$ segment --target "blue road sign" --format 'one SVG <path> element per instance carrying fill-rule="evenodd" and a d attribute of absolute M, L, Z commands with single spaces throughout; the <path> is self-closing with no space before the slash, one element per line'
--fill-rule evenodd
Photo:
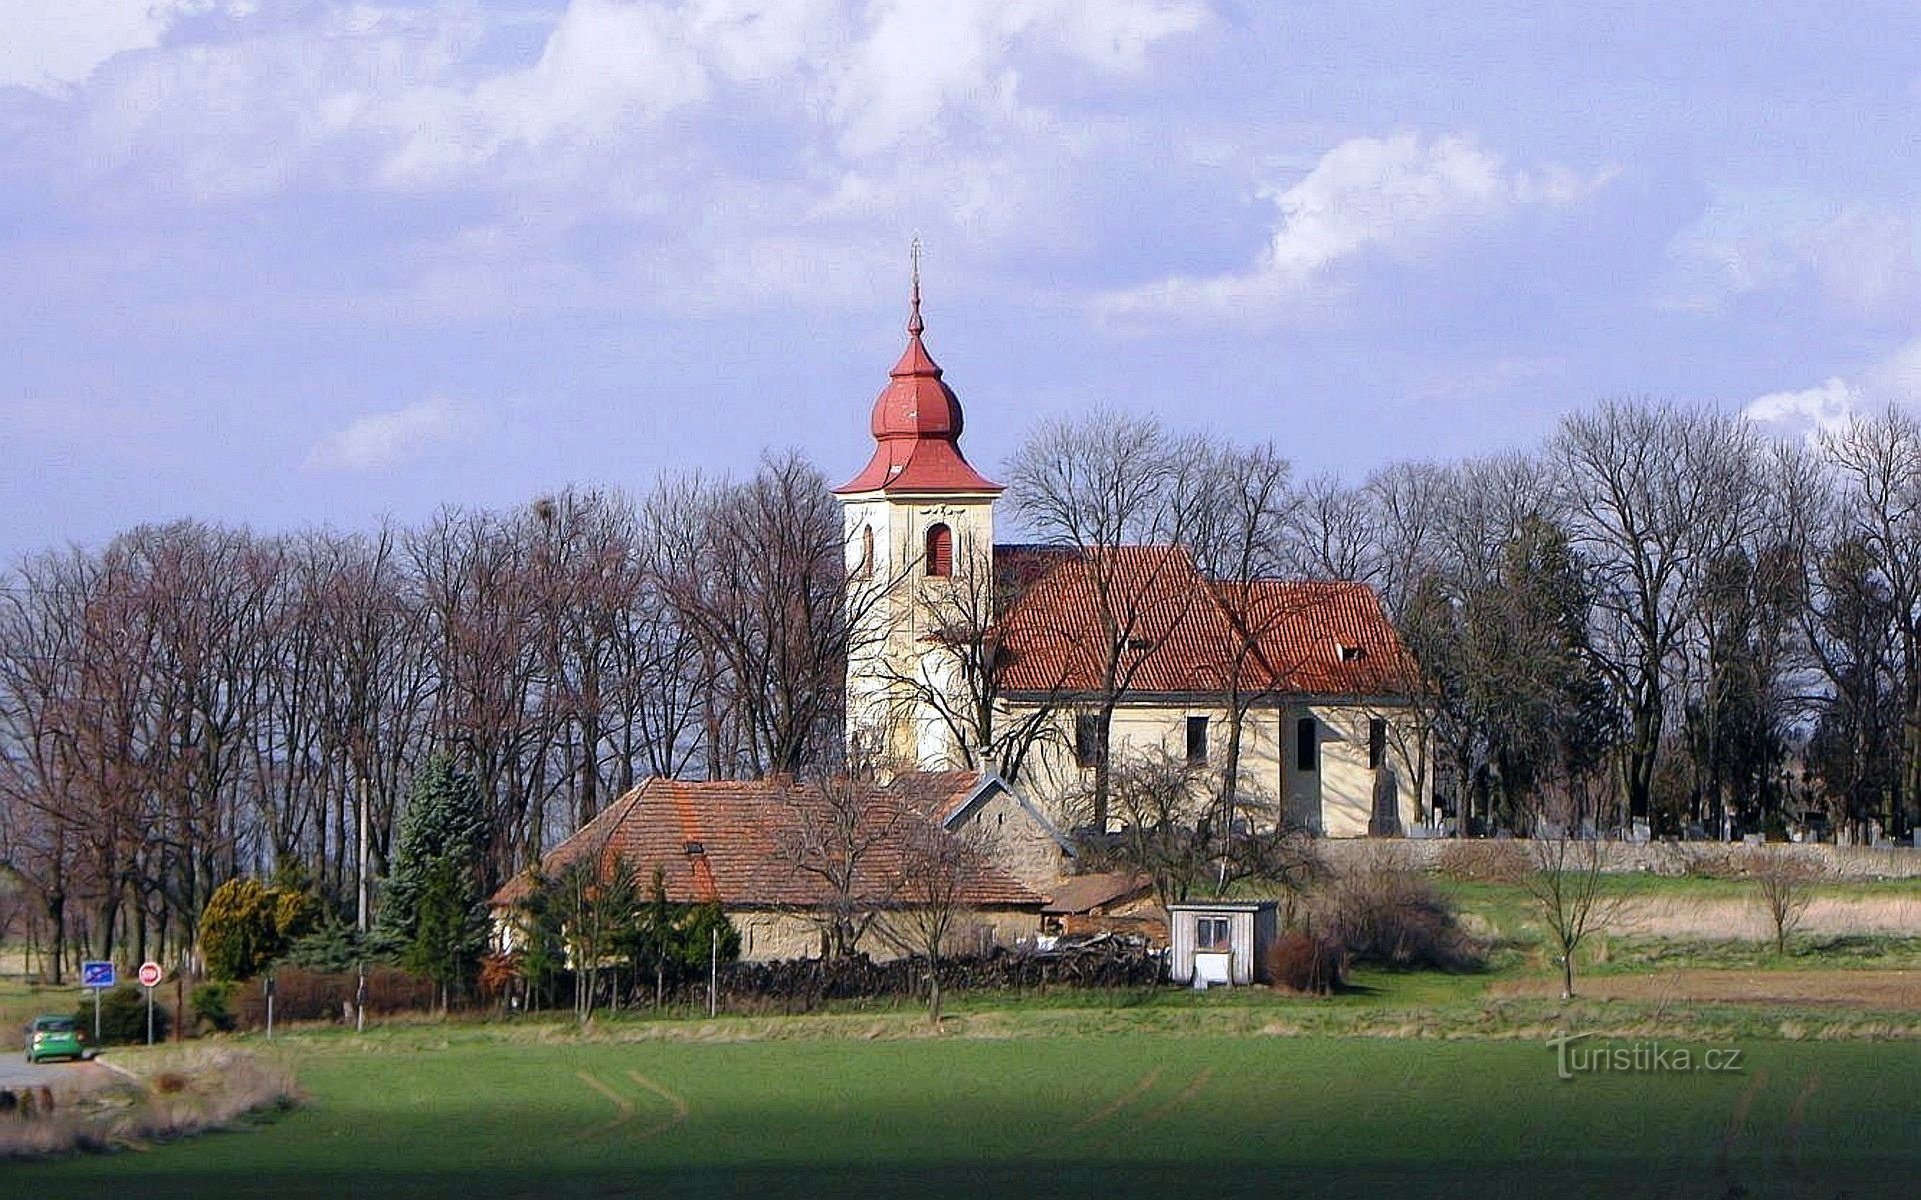
<path fill-rule="evenodd" d="M 111 961 L 84 961 L 82 964 L 81 983 L 84 988 L 106 989 L 114 987 L 116 983 L 115 967 Z"/>

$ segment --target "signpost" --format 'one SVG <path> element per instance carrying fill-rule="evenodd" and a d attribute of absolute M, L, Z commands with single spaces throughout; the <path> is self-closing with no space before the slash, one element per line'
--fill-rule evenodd
<path fill-rule="evenodd" d="M 164 978 L 164 970 L 157 962 L 147 961 L 138 970 L 138 980 L 146 992 L 147 1045 L 151 1046 L 154 1041 L 153 990 Z"/>
<path fill-rule="evenodd" d="M 82 962 L 81 981 L 83 987 L 92 991 L 94 1004 L 94 1040 L 96 1047 L 100 1040 L 100 996 L 102 991 L 114 987 L 116 983 L 115 967 L 111 961 L 87 960 Z"/>

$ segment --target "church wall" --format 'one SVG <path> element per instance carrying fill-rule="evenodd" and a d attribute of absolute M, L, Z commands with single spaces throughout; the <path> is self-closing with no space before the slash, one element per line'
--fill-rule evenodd
<path fill-rule="evenodd" d="M 981 586 L 991 578 L 993 533 L 991 498 L 977 495 L 901 496 L 881 494 L 843 498 L 848 570 L 874 590 L 873 596 L 857 593 L 862 628 L 849 655 L 849 734 L 860 736 L 864 749 L 889 761 L 936 769 L 957 764 L 952 732 L 940 715 L 914 699 L 920 691 L 909 679 L 932 683 L 924 674 L 925 638 L 933 631 L 934 614 L 951 605 L 955 590 Z M 947 524 L 953 535 L 953 573 L 946 577 L 928 577 L 924 560 L 927 533 L 935 524 Z M 861 575 L 865 550 L 864 528 L 874 530 L 874 557 L 870 574 Z"/>
<path fill-rule="evenodd" d="M 1241 785 L 1277 816 L 1332 837 L 1367 836 L 1378 772 L 1368 765 L 1369 721 L 1383 715 L 1405 730 L 1414 715 L 1365 705 L 1317 704 L 1256 708 L 1244 717 L 1240 773 Z M 1209 765 L 1218 770 L 1226 749 L 1227 713 L 1223 706 L 1137 703 L 1122 704 L 1115 712 L 1111 739 L 1116 757 L 1143 754 L 1185 755 L 1187 717 L 1209 717 Z M 1056 715 L 1054 736 L 1031 751 L 1018 785 L 1065 830 L 1087 823 L 1084 797 L 1092 786 L 1094 770 L 1076 766 L 1073 747 L 1075 712 L 1065 709 Z M 1416 823 L 1427 787 L 1410 785 L 1410 770 L 1394 752 L 1395 738 L 1390 736 L 1385 771 L 1394 777 L 1402 829 Z M 1311 714 L 1318 724 L 1318 762 L 1314 771 L 1299 771 L 1295 759 L 1296 721 Z"/>

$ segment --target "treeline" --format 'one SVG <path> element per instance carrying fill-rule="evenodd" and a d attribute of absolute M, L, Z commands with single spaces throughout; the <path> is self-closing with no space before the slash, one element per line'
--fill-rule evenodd
<path fill-rule="evenodd" d="M 417 769 L 443 750 L 479 783 L 485 815 L 484 887 L 490 889 L 647 774 L 739 777 L 795 768 L 837 746 L 845 644 L 841 516 L 822 476 L 800 458 L 768 458 L 747 481 L 671 478 L 637 501 L 616 493 L 570 491 L 507 513 L 446 509 L 419 527 L 272 536 L 194 522 L 133 529 L 102 547 L 33 554 L 0 581 L 0 930 L 31 934 L 49 964 L 122 948 L 135 959 L 179 954 L 212 892 L 228 879 L 296 862 L 322 897 L 349 919 L 355 906 L 357 831 L 364 821 L 370 877 L 387 876 L 401 802 Z"/>
<path fill-rule="evenodd" d="M 1921 794 L 1921 423 L 1902 409 L 1862 418 L 1809 444 L 1771 441 L 1741 418 L 1661 404 L 1614 402 L 1569 417 L 1539 450 L 1448 464 L 1397 463 L 1355 486 L 1320 480 L 1299 488 L 1294 520 L 1300 570 L 1374 583 L 1430 679 L 1431 746 L 1444 786 L 1475 828 L 1528 830 L 1541 818 L 1618 830 L 1646 820 L 1655 834 L 1779 834 L 1798 821 L 1856 840 L 1909 833 Z"/>
<path fill-rule="evenodd" d="M 123 948 L 136 958 L 177 954 L 216 886 L 294 862 L 339 915 L 352 915 L 359 826 L 364 820 L 371 878 L 388 874 L 399 804 L 419 766 L 444 751 L 479 783 L 485 819 L 484 886 L 503 881 L 646 774 L 747 777 L 835 761 L 842 743 L 844 682 L 853 630 L 841 514 L 820 471 L 791 456 L 766 459 L 748 480 L 668 479 L 640 497 L 573 490 L 509 512 L 446 510 L 418 527 L 268 536 L 196 522 L 134 529 L 102 547 L 35 554 L 11 567 L 0 590 L 0 929 L 26 930 L 56 959 Z M 1616 401 L 1570 417 L 1539 450 L 1445 464 L 1398 463 L 1359 483 L 1293 479 L 1274 448 L 1174 435 L 1154 421 L 1105 414 L 1041 427 L 1007 466 L 1003 528 L 1083 554 L 1108 544 L 1175 544 L 1188 550 L 1247 639 L 1218 667 L 1230 708 L 1229 756 L 1214 787 L 1229 815 L 1262 785 L 1236 778 L 1239 715 L 1276 697 L 1243 686 L 1265 614 L 1232 581 L 1275 575 L 1362 579 L 1377 587 L 1422 666 L 1428 735 L 1393 747 L 1414 777 L 1434 768 L 1442 809 L 1469 828 L 1531 830 L 1539 820 L 1719 835 L 1778 830 L 1811 816 L 1852 838 L 1907 832 L 1921 797 L 1921 425 L 1901 410 L 1863 419 L 1812 446 L 1772 442 L 1741 419 L 1665 405 Z M 961 752 L 1016 773 L 1030 744 L 1059 726 L 1000 713 L 996 622 L 1014 598 L 1003 580 L 966 580 L 958 564 L 935 653 L 957 656 L 951 690 L 934 696 Z M 1051 700 L 1097 720 L 1093 812 L 1107 816 L 1109 718 L 1148 655 L 1135 631 L 1167 589 L 1088 558 L 1102 607 L 1101 690 Z M 867 604 L 883 578 L 862 581 L 851 606 Z"/>

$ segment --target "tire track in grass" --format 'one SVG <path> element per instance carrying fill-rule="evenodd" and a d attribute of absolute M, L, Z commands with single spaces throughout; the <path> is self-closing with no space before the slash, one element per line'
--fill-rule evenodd
<path fill-rule="evenodd" d="M 1765 1068 L 1756 1071 L 1747 1087 L 1736 1100 L 1732 1114 L 1721 1139 L 1715 1163 L 1717 1177 L 1726 1178 L 1736 1144 L 1746 1131 L 1752 1106 L 1760 1091 L 1766 1086 L 1769 1076 Z"/>
<path fill-rule="evenodd" d="M 684 1098 L 641 1073 L 631 1070 L 626 1073 L 629 1079 L 663 1099 L 672 1107 L 672 1115 L 665 1120 L 647 1128 L 635 1136 L 635 1141 L 644 1141 L 663 1133 L 686 1120 L 690 1110 Z"/>
<path fill-rule="evenodd" d="M 1133 1086 L 1070 1128 L 1066 1133 L 1050 1139 L 1043 1145 L 1057 1144 L 1068 1136 L 1080 1134 L 1110 1121 L 1151 1089 L 1157 1081 L 1161 1073 L 1159 1067 L 1146 1072 Z"/>
<path fill-rule="evenodd" d="M 1211 1067 L 1204 1067 L 1177 1095 L 1146 1113 L 1138 1121 L 1143 1125 L 1154 1123 L 1191 1100 L 1203 1090 L 1210 1081 L 1213 1072 Z"/>
<path fill-rule="evenodd" d="M 606 1134 L 626 1123 L 635 1116 L 635 1105 L 585 1070 L 577 1072 L 578 1078 L 590 1088 L 612 1102 L 616 1106 L 617 1114 L 613 1120 L 585 1131 L 579 1135 L 582 1140 Z"/>
<path fill-rule="evenodd" d="M 1783 1137 L 1784 1151 L 1784 1161 L 1790 1166 L 1798 1166 L 1800 1137 L 1805 1126 L 1805 1113 L 1808 1102 L 1820 1085 L 1821 1077 L 1818 1072 L 1807 1076 L 1789 1111 Z"/>

